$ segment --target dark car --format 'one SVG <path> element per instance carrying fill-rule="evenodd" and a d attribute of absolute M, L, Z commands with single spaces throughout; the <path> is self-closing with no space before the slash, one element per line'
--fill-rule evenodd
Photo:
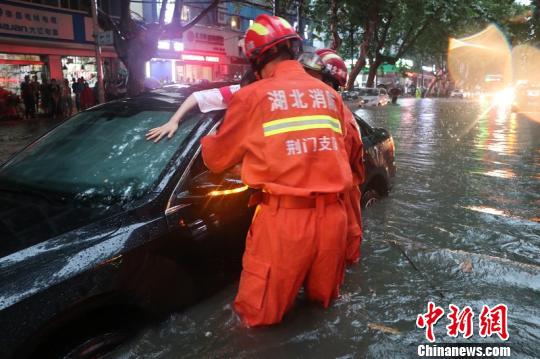
<path fill-rule="evenodd" d="M 205 168 L 200 155 L 200 139 L 218 126 L 224 112 L 204 114 L 193 111 L 186 116 L 174 137 L 158 144 L 145 140 L 146 131 L 163 123 L 170 117 L 189 92 L 160 90 L 137 98 L 111 102 L 77 114 L 23 149 L 0 168 L 0 327 L 3 334 L 0 338 L 1 357 L 92 357 L 108 351 L 133 334 L 140 324 L 191 304 L 235 280 L 240 270 L 245 235 L 254 208 L 247 206 L 250 193 L 234 169 L 222 175 L 213 175 Z M 386 131 L 372 128 L 360 119 L 366 151 L 367 180 L 363 187 L 365 205 L 388 193 L 394 169 L 392 139 Z"/>

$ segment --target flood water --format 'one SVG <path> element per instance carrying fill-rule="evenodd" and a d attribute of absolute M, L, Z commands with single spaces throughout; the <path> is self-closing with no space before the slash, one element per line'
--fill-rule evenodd
<path fill-rule="evenodd" d="M 478 318 L 483 305 L 493 306 L 502 302 L 508 306 L 509 345 L 514 358 L 537 358 L 540 340 L 540 125 L 523 117 L 478 101 L 454 99 L 399 99 L 399 104 L 356 112 L 373 125 L 387 128 L 393 135 L 396 145 L 397 176 L 390 196 L 363 213 L 364 231 L 361 263 L 348 269 L 341 297 L 326 310 L 301 299 L 280 325 L 266 328 L 248 329 L 242 327 L 233 313 L 231 303 L 236 293 L 237 281 L 212 297 L 141 332 L 139 336 L 113 353 L 111 358 L 290 358 L 407 358 L 416 356 L 417 345 L 426 343 L 424 331 L 415 326 L 417 315 L 426 312 L 428 300 L 445 309 L 445 316 L 435 326 L 436 343 L 502 343 L 497 336 L 486 339 L 479 337 Z M 0 162 L 30 139 L 44 131 L 52 123 L 35 123 L 25 126 L 0 124 Z M 448 338 L 446 332 L 448 304 L 471 307 L 475 313 L 473 338 Z"/>
<path fill-rule="evenodd" d="M 423 331 L 415 326 L 417 315 L 426 312 L 428 300 L 445 309 L 445 316 L 434 326 L 437 343 L 463 342 L 470 343 L 503 343 L 497 336 L 485 339 L 479 336 L 478 318 L 483 305 L 493 306 L 502 302 L 508 306 L 509 343 L 513 357 L 537 357 L 540 343 L 540 125 L 525 118 L 477 101 L 445 99 L 400 99 L 399 104 L 356 112 L 372 124 L 390 129 L 396 143 L 397 178 L 390 196 L 364 213 L 364 237 L 361 263 L 348 269 L 341 296 L 329 309 L 324 310 L 301 299 L 280 325 L 268 328 L 246 329 L 241 326 L 232 311 L 231 303 L 237 288 L 237 282 L 214 296 L 141 333 L 137 338 L 114 353 L 114 358 L 215 358 L 289 358 L 391 358 L 416 356 L 417 345 L 427 342 Z M 473 337 L 468 339 L 447 337 L 446 330 L 449 303 L 462 308 L 468 304 L 475 312 Z"/>

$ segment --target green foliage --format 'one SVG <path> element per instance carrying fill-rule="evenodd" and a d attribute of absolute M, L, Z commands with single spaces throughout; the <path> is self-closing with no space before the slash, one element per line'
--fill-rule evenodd
<path fill-rule="evenodd" d="M 351 47 L 354 55 L 358 55 L 358 46 L 362 39 L 368 18 L 368 9 L 376 4 L 378 8 L 378 23 L 374 38 L 368 51 L 373 58 L 378 51 L 387 61 L 394 57 L 406 56 L 410 58 L 422 57 L 436 59 L 446 53 L 449 37 L 461 37 L 480 31 L 491 23 L 495 23 L 506 33 L 513 44 L 521 43 L 530 39 L 531 26 L 525 15 L 532 7 L 517 4 L 512 0 L 363 0 L 359 1 L 347 0 L 338 0 L 339 11 L 337 27 L 343 42 L 340 52 L 345 58 L 351 58 Z M 315 0 L 310 3 L 308 16 L 312 21 L 317 33 L 322 34 L 324 42 L 329 42 L 331 35 L 329 31 L 331 18 L 329 1 Z"/>

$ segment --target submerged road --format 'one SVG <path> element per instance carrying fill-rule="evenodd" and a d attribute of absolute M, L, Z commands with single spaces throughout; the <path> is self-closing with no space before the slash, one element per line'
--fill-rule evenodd
<path fill-rule="evenodd" d="M 373 125 L 388 128 L 396 141 L 397 178 L 391 195 L 364 213 L 364 237 L 361 263 L 348 269 L 341 297 L 326 311 L 301 299 L 282 324 L 270 328 L 246 329 L 236 319 L 231 306 L 237 287 L 237 282 L 217 295 L 141 333 L 138 338 L 116 351 L 112 357 L 123 358 L 149 357 L 172 358 L 232 357 L 237 358 L 295 357 L 306 358 L 383 358 L 416 357 L 417 345 L 427 343 L 424 331 L 415 326 L 417 315 L 426 312 L 428 300 L 445 309 L 445 315 L 435 326 L 436 344 L 457 342 L 505 344 L 496 335 L 485 339 L 479 336 L 478 318 L 483 305 L 494 306 L 500 303 L 508 305 L 508 341 L 513 357 L 533 358 L 537 355 L 540 334 L 540 125 L 521 115 L 516 115 L 494 104 L 458 99 L 400 99 L 399 104 L 373 109 L 361 109 L 356 112 Z M 468 339 L 447 337 L 446 332 L 448 304 L 454 304 L 462 309 L 468 305 L 474 312 L 472 337 Z"/>

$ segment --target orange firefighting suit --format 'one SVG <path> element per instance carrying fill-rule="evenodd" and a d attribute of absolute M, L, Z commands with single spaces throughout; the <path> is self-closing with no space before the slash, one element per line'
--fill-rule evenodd
<path fill-rule="evenodd" d="M 268 77 L 243 88 L 234 95 L 223 122 L 216 135 L 206 136 L 202 141 L 203 158 L 210 171 L 221 172 L 242 161 L 242 180 L 251 187 L 263 189 L 263 199 L 255 214 L 247 238 L 238 293 L 233 305 L 247 326 L 266 325 L 280 322 L 286 311 L 290 309 L 300 288 L 304 284 L 307 297 L 320 302 L 326 307 L 338 295 L 345 258 L 347 223 L 342 194 L 352 188 L 352 176 L 344 142 L 346 132 L 344 106 L 339 95 L 328 86 L 307 74 L 297 61 L 287 60 L 278 63 Z"/>
<path fill-rule="evenodd" d="M 362 237 L 362 224 L 360 203 L 361 195 L 359 186 L 363 183 L 365 175 L 363 160 L 363 144 L 360 136 L 360 132 L 354 116 L 350 110 L 345 105 L 346 124 L 348 128 L 345 138 L 345 146 L 349 157 L 353 178 L 353 188 L 345 194 L 345 201 L 347 212 L 348 231 L 347 238 L 346 261 L 349 264 L 358 262 L 360 258 L 360 249 Z"/>

